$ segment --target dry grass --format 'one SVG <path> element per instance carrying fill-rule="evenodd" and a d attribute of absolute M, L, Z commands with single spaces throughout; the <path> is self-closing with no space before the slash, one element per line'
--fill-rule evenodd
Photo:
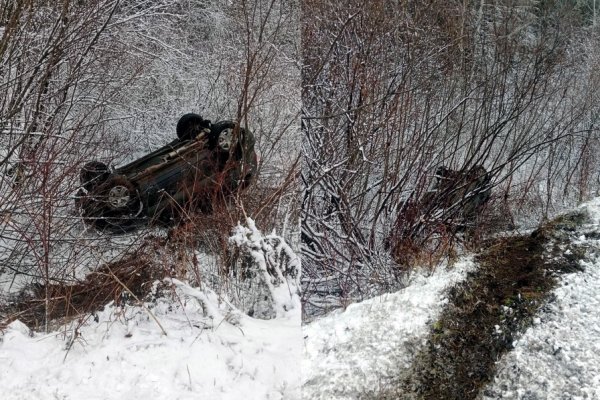
<path fill-rule="evenodd" d="M 141 298 L 148 294 L 154 281 L 163 279 L 166 274 L 165 270 L 157 266 L 147 254 L 141 250 L 123 259 L 103 266 L 91 273 L 80 283 L 69 285 L 62 284 L 36 285 L 24 292 L 13 302 L 0 308 L 0 329 L 5 328 L 7 324 L 18 319 L 34 330 L 42 330 L 46 325 L 46 319 L 53 324 L 59 325 L 100 310 L 111 301 L 120 304 L 128 297 Z"/>

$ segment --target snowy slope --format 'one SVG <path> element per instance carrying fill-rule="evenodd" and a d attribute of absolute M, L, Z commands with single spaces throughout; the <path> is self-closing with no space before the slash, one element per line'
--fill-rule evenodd
<path fill-rule="evenodd" d="M 488 400 L 497 399 L 600 399 L 600 258 L 595 264 L 587 263 L 585 273 L 571 274 L 563 279 L 560 287 L 555 290 L 556 302 L 550 303 L 541 314 L 535 326 L 528 330 L 515 344 L 515 348 L 500 362 L 499 370 L 493 383 L 484 392 L 483 398 Z"/>
<path fill-rule="evenodd" d="M 593 224 L 582 227 L 579 242 L 587 247 L 589 253 L 597 255 L 590 261 L 584 262 L 585 272 L 566 275 L 561 278 L 560 284 L 554 292 L 556 300 L 546 306 L 532 328 L 528 329 L 522 337 L 514 343 L 515 348 L 500 361 L 495 379 L 483 392 L 482 398 L 487 400 L 498 399 L 529 399 L 533 400 L 586 399 L 600 399 L 600 255 L 600 240 L 596 238 L 600 232 L 600 198 L 581 207 L 587 210 L 592 217 Z"/>
<path fill-rule="evenodd" d="M 445 289 L 454 285 L 463 279 L 468 271 L 476 267 L 468 258 L 449 270 L 441 269 L 428 277 L 420 275 L 407 287 L 401 291 L 349 306 L 346 311 L 335 312 L 304 327 L 303 399 L 360 399 L 390 388 L 393 377 L 401 375 L 400 370 L 410 368 L 413 357 L 428 333 L 428 327 L 435 319 L 445 303 Z M 553 292 L 555 300 L 545 306 L 530 328 L 514 343 L 515 348 L 500 360 L 494 381 L 482 391 L 481 400 L 505 399 L 528 400 L 600 399 L 600 198 L 582 206 L 591 216 L 592 222 L 579 228 L 577 244 L 587 247 L 588 261 L 584 262 L 585 272 L 561 275 L 558 287 Z"/>
<path fill-rule="evenodd" d="M 384 295 L 359 303 L 350 305 L 344 312 L 335 312 L 303 327 L 304 336 L 303 383 L 302 395 L 304 399 L 354 399 L 361 398 L 361 394 L 377 392 L 381 388 L 385 388 L 391 378 L 396 377 L 399 369 L 409 367 L 412 358 L 428 332 L 429 324 L 433 322 L 445 303 L 445 289 L 463 279 L 468 271 L 474 267 L 472 259 L 464 259 L 449 269 L 439 267 L 430 277 L 423 274 L 416 275 L 410 285 L 397 293 Z"/>
<path fill-rule="evenodd" d="M 180 301 L 159 300 L 151 311 L 160 323 L 160 327 L 144 308 L 130 307 L 123 309 L 108 307 L 98 315 L 98 322 L 90 320 L 80 327 L 76 339 L 72 341 L 73 329 L 66 329 L 61 333 L 29 335 L 27 328 L 19 322 L 14 322 L 0 339 L 0 400 L 53 399 L 126 399 L 130 400 L 181 399 L 300 399 L 299 364 L 301 354 L 300 310 L 293 310 L 284 317 L 268 320 L 256 320 L 219 305 L 215 295 L 194 298 L 199 292 L 192 288 L 180 287 L 177 291 Z"/>

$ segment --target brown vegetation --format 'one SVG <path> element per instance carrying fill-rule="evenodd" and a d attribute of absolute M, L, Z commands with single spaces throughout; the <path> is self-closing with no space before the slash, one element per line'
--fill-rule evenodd
<path fill-rule="evenodd" d="M 0 306 L 0 329 L 5 328 L 7 324 L 18 319 L 34 330 L 45 330 L 49 323 L 56 327 L 79 318 L 90 318 L 90 314 L 102 309 L 108 304 L 112 302 L 118 306 L 128 299 L 132 301 L 142 299 L 148 294 L 154 281 L 160 280 L 169 275 L 169 269 L 156 263 L 153 254 L 157 247 L 163 245 L 156 239 L 146 241 L 146 245 L 133 254 L 129 255 L 121 260 L 106 264 L 87 275 L 83 281 L 71 284 L 60 283 L 56 284 L 36 284 L 24 289 L 20 295 L 14 297 L 8 304 Z"/>
<path fill-rule="evenodd" d="M 493 378 L 496 363 L 504 353 L 511 349 L 513 341 L 532 323 L 532 319 L 547 301 L 551 301 L 550 292 L 555 287 L 558 275 L 581 270 L 579 260 L 585 257 L 585 250 L 571 243 L 573 231 L 587 219 L 586 214 L 574 213 L 559 218 L 539 228 L 530 235 L 489 240 L 485 245 L 486 250 L 477 256 L 478 269 L 470 274 L 464 282 L 450 290 L 448 304 L 443 310 L 438 320 L 433 323 L 426 345 L 418 352 L 410 370 L 404 371 L 395 388 L 377 398 L 430 399 L 448 400 L 455 399 L 475 399 L 483 386 Z"/>

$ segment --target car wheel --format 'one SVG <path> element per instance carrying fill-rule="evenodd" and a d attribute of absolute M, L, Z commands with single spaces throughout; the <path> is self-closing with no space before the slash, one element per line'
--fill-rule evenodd
<path fill-rule="evenodd" d="M 179 120 L 177 124 L 176 129 L 177 135 L 180 140 L 189 140 L 194 138 L 204 128 L 209 126 L 210 122 L 205 120 L 198 114 L 193 113 L 189 113 L 182 116 Z"/>
<path fill-rule="evenodd" d="M 214 124 L 211 128 L 211 138 L 214 143 L 211 147 L 218 147 L 228 152 L 231 148 L 233 144 L 233 135 L 234 129 L 236 125 L 234 121 L 221 121 Z"/>
<path fill-rule="evenodd" d="M 87 162 L 81 169 L 80 172 L 80 180 L 81 186 L 85 188 L 88 192 L 93 190 L 93 189 L 101 184 L 106 181 L 110 175 L 109 169 L 107 165 L 101 162 L 97 161 Z"/>
<path fill-rule="evenodd" d="M 76 203 L 85 221 L 95 227 L 99 230 L 114 233 L 123 233 L 131 230 L 137 226 L 143 219 L 143 205 L 134 186 L 128 179 L 123 176 L 111 176 L 104 183 L 85 195 L 81 195 L 79 200 L 76 199 Z"/>
<path fill-rule="evenodd" d="M 122 184 L 118 184 L 112 187 L 111 187 L 107 195 L 107 201 L 109 205 L 112 209 L 118 210 L 123 208 L 127 206 L 131 199 L 132 193 L 129 187 Z"/>
<path fill-rule="evenodd" d="M 137 197 L 137 193 L 135 187 L 128 179 L 123 176 L 112 176 L 96 190 L 97 196 L 103 201 L 107 208 L 107 209 L 119 211 L 130 211 L 132 204 L 136 203 Z"/>

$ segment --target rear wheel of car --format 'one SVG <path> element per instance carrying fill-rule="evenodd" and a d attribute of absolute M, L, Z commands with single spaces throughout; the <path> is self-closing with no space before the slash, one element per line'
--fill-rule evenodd
<path fill-rule="evenodd" d="M 177 124 L 176 129 L 177 135 L 180 140 L 188 140 L 192 139 L 198 135 L 202 129 L 209 125 L 209 121 L 205 121 L 199 114 L 189 113 L 182 116 L 179 120 Z"/>
<path fill-rule="evenodd" d="M 79 204 L 82 215 L 87 222 L 95 226 L 97 229 L 114 233 L 121 233 L 129 231 L 136 227 L 143 218 L 142 212 L 143 207 L 137 191 L 135 187 L 128 179 L 123 176 L 111 176 L 104 183 L 97 187 L 84 198 Z"/>
<path fill-rule="evenodd" d="M 87 163 L 81 168 L 80 173 L 80 180 L 81 186 L 85 188 L 88 192 L 93 190 L 93 189 L 101 184 L 106 181 L 110 175 L 109 169 L 107 165 L 101 162 L 97 161 L 92 161 Z"/>

